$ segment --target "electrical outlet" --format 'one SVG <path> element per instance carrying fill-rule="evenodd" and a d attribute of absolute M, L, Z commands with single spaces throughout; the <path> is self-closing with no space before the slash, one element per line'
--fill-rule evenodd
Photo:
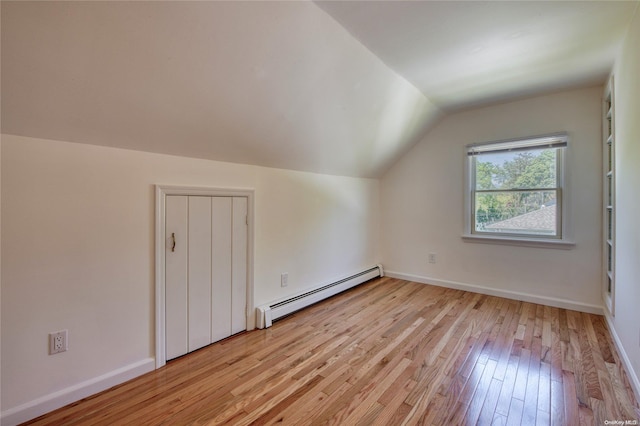
<path fill-rule="evenodd" d="M 57 353 L 64 352 L 68 350 L 68 330 L 64 330 L 56 332 L 49 334 L 49 354 L 52 355 Z"/>
<path fill-rule="evenodd" d="M 437 263 L 436 262 L 436 254 L 434 253 L 429 253 L 428 256 L 428 263 L 433 264 Z"/>
<path fill-rule="evenodd" d="M 286 272 L 281 274 L 281 287 L 287 287 L 288 285 L 288 272 L 287 274 Z"/>

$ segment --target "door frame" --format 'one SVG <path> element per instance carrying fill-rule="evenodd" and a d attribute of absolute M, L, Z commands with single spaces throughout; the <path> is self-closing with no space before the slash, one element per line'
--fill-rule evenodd
<path fill-rule="evenodd" d="M 156 369 L 166 365 L 166 341 L 165 318 L 166 314 L 165 281 L 165 273 L 166 237 L 165 230 L 166 208 L 166 197 L 172 195 L 198 196 L 247 197 L 247 274 L 246 307 L 247 330 L 255 329 L 254 284 L 253 266 L 254 262 L 254 190 L 242 188 L 222 188 L 164 185 L 155 185 L 156 200 L 155 211 L 155 357 Z"/>

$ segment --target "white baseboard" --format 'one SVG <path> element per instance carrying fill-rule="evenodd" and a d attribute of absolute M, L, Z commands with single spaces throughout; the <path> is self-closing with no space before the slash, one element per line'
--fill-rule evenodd
<path fill-rule="evenodd" d="M 52 393 L 21 405 L 2 412 L 0 422 L 2 426 L 14 426 L 32 419 L 86 397 L 93 395 L 146 373 L 154 370 L 156 361 L 152 358 L 147 358 L 128 365 L 91 379 Z"/>
<path fill-rule="evenodd" d="M 411 281 L 443 287 L 500 297 L 561 308 L 601 315 L 605 314 L 603 306 L 594 305 L 558 298 L 549 297 L 513 291 L 493 288 L 472 284 L 436 279 L 386 270 L 385 272 L 386 276 Z"/>
<path fill-rule="evenodd" d="M 257 327 L 261 329 L 271 327 L 274 320 L 280 318 L 307 307 L 352 288 L 374 278 L 384 276 L 383 266 L 379 264 L 345 277 L 336 279 L 332 282 L 317 286 L 313 289 L 309 290 L 260 306 L 256 307 Z"/>
<path fill-rule="evenodd" d="M 621 358 L 624 367 L 633 389 L 635 393 L 636 398 L 640 399 L 640 381 L 636 371 L 634 371 L 633 367 L 629 358 L 616 331 L 613 321 L 610 316 L 609 313 L 605 313 L 606 322 L 611 335 L 612 335 L 617 351 Z"/>

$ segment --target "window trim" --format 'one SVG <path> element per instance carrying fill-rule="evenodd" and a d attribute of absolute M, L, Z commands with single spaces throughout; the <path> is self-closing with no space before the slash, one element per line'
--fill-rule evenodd
<path fill-rule="evenodd" d="M 571 229 L 569 221 L 569 200 L 567 164 L 569 141 L 569 137 L 566 132 L 550 134 L 471 144 L 464 146 L 465 167 L 464 192 L 464 230 L 462 238 L 465 242 L 501 244 L 568 249 L 576 246 L 571 237 Z M 560 214 L 556 217 L 558 233 L 554 236 L 510 233 L 475 232 L 475 202 L 474 198 L 475 178 L 473 163 L 474 156 L 472 152 L 476 147 L 484 150 L 493 145 L 507 144 L 511 143 L 517 146 L 506 149 L 512 151 L 527 150 L 521 146 L 531 140 L 530 148 L 543 144 L 545 140 L 549 140 L 552 147 L 565 148 L 559 151 L 556 174 L 558 181 L 557 188 L 549 188 L 558 192 L 557 207 Z M 492 149 L 493 153 L 499 149 Z"/>

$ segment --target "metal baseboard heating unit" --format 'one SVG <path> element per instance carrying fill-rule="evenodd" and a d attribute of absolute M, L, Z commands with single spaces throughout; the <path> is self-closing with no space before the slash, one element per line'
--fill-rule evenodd
<path fill-rule="evenodd" d="M 260 306 L 256 308 L 256 326 L 261 329 L 270 327 L 273 321 L 277 319 L 290 314 L 332 296 L 349 289 L 376 277 L 384 277 L 383 266 L 379 264 L 374 267 L 340 280 L 323 286 L 317 289 L 306 292 L 269 305 Z"/>

